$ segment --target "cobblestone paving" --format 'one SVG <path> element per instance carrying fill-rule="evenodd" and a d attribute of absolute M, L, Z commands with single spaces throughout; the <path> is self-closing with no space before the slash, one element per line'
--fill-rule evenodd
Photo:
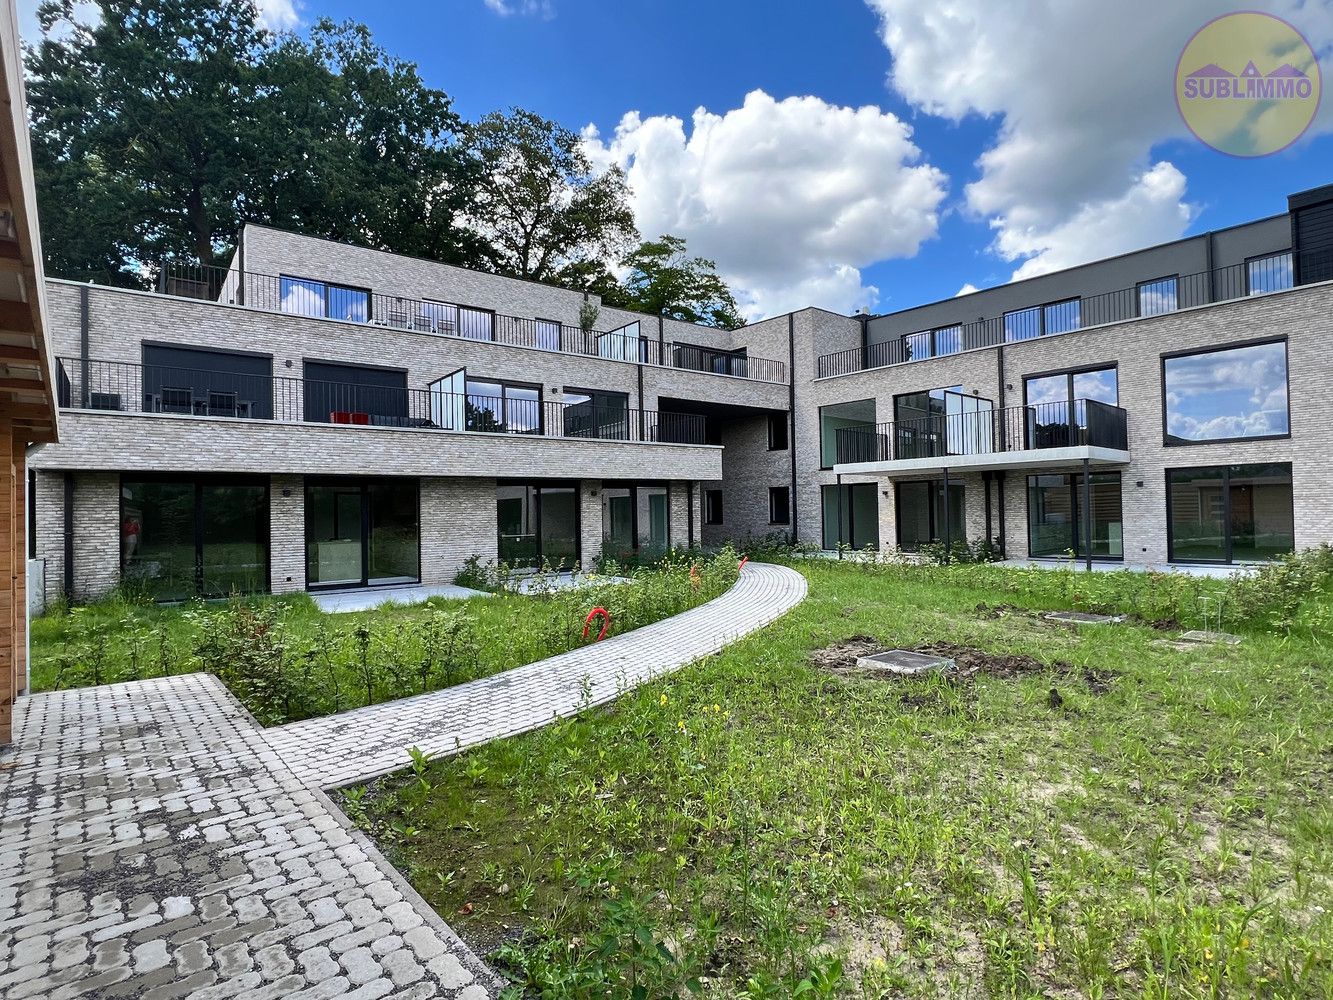
<path fill-rule="evenodd" d="M 266 744 L 253 720 L 211 675 L 192 675 L 29 696 L 16 707 L 17 746 L 0 758 L 0 997 L 195 998 L 440 997 L 479 1000 L 499 991 L 493 976 L 317 789 L 306 786 Z"/>
<path fill-rule="evenodd" d="M 790 568 L 767 564 L 747 563 L 736 585 L 723 595 L 690 611 L 599 643 L 443 690 L 266 730 L 264 736 L 273 748 L 307 783 L 332 789 L 402 769 L 408 764 L 408 747 L 443 755 L 540 727 L 558 716 L 573 714 L 583 707 L 608 702 L 624 690 L 679 668 L 775 620 L 806 596 L 805 578 Z"/>

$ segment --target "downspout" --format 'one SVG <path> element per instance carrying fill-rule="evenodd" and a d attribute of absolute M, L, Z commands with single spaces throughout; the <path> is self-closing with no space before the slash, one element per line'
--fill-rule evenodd
<path fill-rule="evenodd" d="M 84 284 L 80 289 L 80 396 L 82 408 L 87 409 L 90 405 L 90 392 L 89 388 L 90 374 L 90 287 Z"/>
<path fill-rule="evenodd" d="M 63 589 L 66 602 L 73 602 L 74 590 L 74 481 L 72 471 L 65 471 L 64 476 L 63 542 L 64 556 Z"/>
<path fill-rule="evenodd" d="M 1083 521 L 1084 532 L 1083 543 L 1085 547 L 1086 563 L 1087 572 L 1092 572 L 1092 518 L 1090 472 L 1090 459 L 1083 458 L 1083 498 L 1084 502 Z"/>
<path fill-rule="evenodd" d="M 643 380 L 643 366 L 641 362 L 637 366 L 637 376 L 639 411 L 639 441 L 642 442 L 646 440 L 645 435 L 645 414 Z"/>
<path fill-rule="evenodd" d="M 789 426 L 788 441 L 790 457 L 790 509 L 791 523 L 789 535 L 791 544 L 796 545 L 799 535 L 799 515 L 797 493 L 797 436 L 795 432 L 796 408 L 795 355 L 794 342 L 794 313 L 788 313 L 789 359 L 788 375 L 789 381 L 789 409 L 788 418 Z"/>
<path fill-rule="evenodd" d="M 664 366 L 668 366 L 665 350 L 664 335 L 664 323 L 663 318 L 660 314 L 657 318 L 659 354 L 658 364 Z"/>

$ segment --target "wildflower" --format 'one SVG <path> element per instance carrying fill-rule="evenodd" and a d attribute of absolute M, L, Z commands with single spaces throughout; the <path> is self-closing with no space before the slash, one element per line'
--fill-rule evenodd
<path fill-rule="evenodd" d="M 668 696 L 664 693 L 660 695 L 660 701 L 659 699 L 661 705 L 666 705 L 668 702 Z"/>
<path fill-rule="evenodd" d="M 718 713 L 721 711 L 719 705 L 715 703 L 713 706 L 713 709 L 714 713 Z"/>
<path fill-rule="evenodd" d="M 1243 937 L 1240 942 L 1240 948 L 1243 950 L 1249 948 L 1250 943 L 1248 938 Z"/>
<path fill-rule="evenodd" d="M 1211 961 L 1213 958 L 1213 953 L 1211 948 L 1204 948 L 1204 958 Z"/>

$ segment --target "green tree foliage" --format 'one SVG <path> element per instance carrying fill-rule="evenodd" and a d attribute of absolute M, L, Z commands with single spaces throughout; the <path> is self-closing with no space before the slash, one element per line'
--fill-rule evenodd
<path fill-rule="evenodd" d="M 99 0 L 93 25 L 75 22 L 75 0 L 47 0 L 38 11 L 45 37 L 29 55 L 29 99 L 48 268 L 64 276 L 136 283 L 145 267 L 170 258 L 213 264 L 225 261 L 243 220 L 266 222 L 302 232 L 463 263 L 476 261 L 475 237 L 452 222 L 469 192 L 470 161 L 455 144 L 461 125 L 444 92 L 425 87 L 413 65 L 393 58 L 373 44 L 365 27 L 321 21 L 306 39 L 273 36 L 258 25 L 252 0 Z"/>
<path fill-rule="evenodd" d="M 608 262 L 619 260 L 638 238 L 623 171 L 617 166 L 598 173 L 589 161 L 576 132 L 517 107 L 506 113 L 492 112 L 470 128 L 469 148 L 479 170 L 472 211 L 472 225 L 484 240 L 483 257 L 496 272 L 533 280 L 549 281 L 587 290 L 608 287 Z"/>
<path fill-rule="evenodd" d="M 608 299 L 608 303 L 643 312 L 726 329 L 736 329 L 744 325 L 734 296 L 727 284 L 717 272 L 713 260 L 688 256 L 684 238 L 664 234 L 660 239 L 645 241 L 621 261 L 627 272 L 619 292 Z"/>

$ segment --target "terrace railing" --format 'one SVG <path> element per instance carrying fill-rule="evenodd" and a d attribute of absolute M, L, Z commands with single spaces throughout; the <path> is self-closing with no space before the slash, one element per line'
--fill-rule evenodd
<path fill-rule="evenodd" d="M 659 341 L 634 329 L 635 324 L 609 331 L 587 330 L 553 321 L 510 316 L 447 302 L 354 288 L 309 279 L 279 276 L 210 266 L 166 264 L 159 269 L 156 283 L 158 292 L 316 318 L 330 318 L 441 336 L 526 347 L 561 353 L 729 375 L 752 380 L 786 384 L 788 368 L 784 362 L 725 351 Z"/>
<path fill-rule="evenodd" d="M 1333 278 L 1333 254 L 1325 253 L 1281 254 L 1206 271 L 1141 283 L 1134 286 L 1010 312 L 1002 316 L 904 334 L 894 339 L 819 356 L 816 363 L 816 377 L 829 377 L 954 354 L 962 351 L 1011 343 L 1218 302 L 1236 300 Z"/>
<path fill-rule="evenodd" d="M 1052 402 L 963 413 L 941 414 L 877 424 L 840 428 L 835 435 L 837 464 L 914 460 L 963 455 L 985 455 L 1081 446 L 1089 446 L 1120 450 L 1128 450 L 1127 417 L 1125 409 L 1097 400 L 1079 398 L 1069 402 Z"/>
<path fill-rule="evenodd" d="M 131 413 L 149 413 L 375 427 L 427 429 L 650 443 L 705 444 L 705 419 L 702 415 L 579 402 L 575 403 L 479 393 L 453 393 L 437 389 L 367 385 L 193 369 L 168 366 L 63 357 L 59 359 L 59 403 L 64 408 Z"/>

